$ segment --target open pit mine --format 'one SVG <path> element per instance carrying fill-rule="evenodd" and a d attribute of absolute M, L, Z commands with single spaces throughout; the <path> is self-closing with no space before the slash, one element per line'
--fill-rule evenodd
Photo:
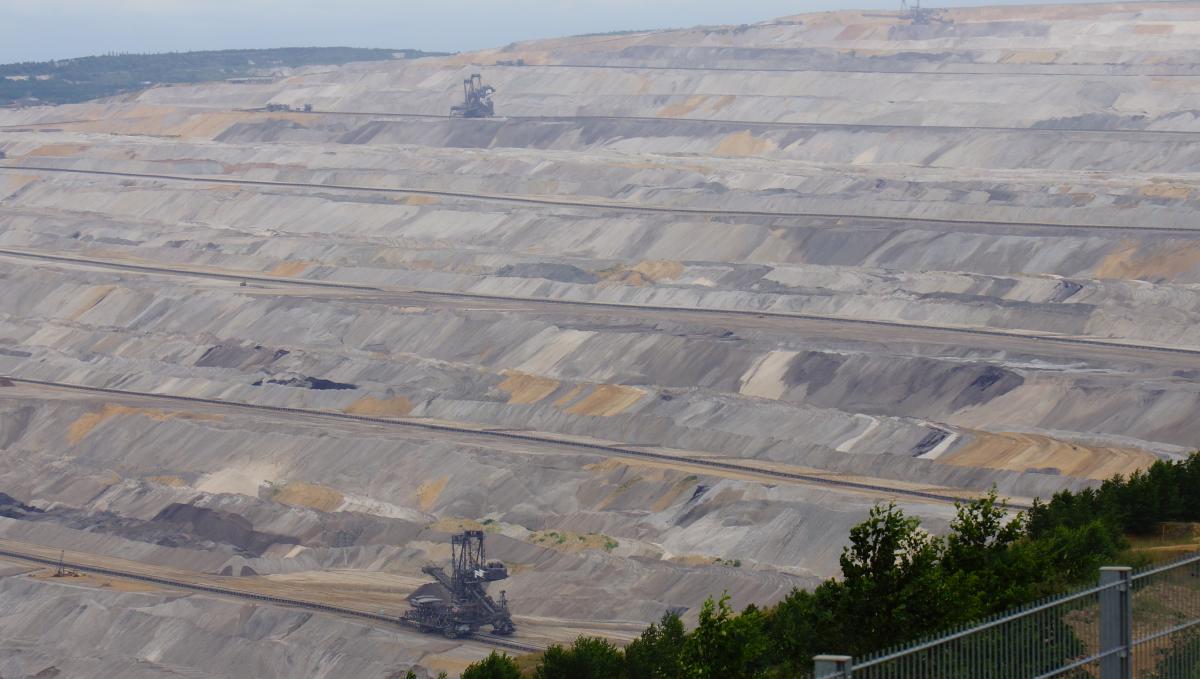
<path fill-rule="evenodd" d="M 86 104 L 0 110 L 0 677 L 395 677 L 457 672 L 497 647 L 515 653 L 589 634 L 624 642 L 671 609 L 692 623 L 704 599 L 728 591 L 734 605 L 767 604 L 836 574 L 848 531 L 876 503 L 894 500 L 934 531 L 946 527 L 955 501 L 996 489 L 1015 506 L 1186 453 L 1200 438 L 1200 2 L 804 14 L 757 24 L 536 41 L 452 56 L 304 68 L 273 77 L 150 89 Z"/>

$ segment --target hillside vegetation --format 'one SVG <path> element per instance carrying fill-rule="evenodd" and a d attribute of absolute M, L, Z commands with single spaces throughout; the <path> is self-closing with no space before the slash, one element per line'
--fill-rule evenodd
<path fill-rule="evenodd" d="M 679 677 L 710 679 L 768 679 L 797 676 L 811 669 L 813 656 L 823 653 L 864 654 L 911 641 L 1095 581 L 1098 567 L 1119 563 L 1139 566 L 1145 558 L 1129 551 L 1126 537 L 1153 533 L 1162 522 L 1200 522 L 1200 452 L 1181 462 L 1155 462 L 1148 470 L 1109 479 L 1097 488 L 1057 494 L 1048 502 L 1035 501 L 1031 510 L 1012 515 L 994 492 L 981 499 L 959 505 L 947 536 L 934 536 L 921 529 L 919 519 L 907 516 L 894 504 L 876 506 L 865 521 L 852 529 L 841 559 L 842 578 L 827 580 L 813 591 L 795 590 L 776 606 L 761 608 L 751 605 L 739 613 L 730 608 L 727 595 L 705 601 L 696 628 L 687 632 L 677 614 L 668 613 L 623 650 L 602 639 L 580 637 L 571 647 L 552 646 L 535 665 L 532 675 L 538 679 L 671 679 Z M 497 679 L 523 676 L 516 661 L 497 654 L 472 666 L 462 675 L 464 679 Z M 1063 659 L 1075 653 L 1079 642 L 1065 627 L 1060 645 Z M 1046 668 L 1030 667 L 1031 676 Z"/>
<path fill-rule="evenodd" d="M 116 54 L 41 62 L 28 62 L 0 65 L 0 105 L 9 105 L 26 98 L 49 104 L 66 104 L 104 97 L 165 83 L 192 83 L 258 75 L 269 75 L 276 69 L 315 65 L 341 65 L 349 62 L 389 60 L 401 55 L 406 58 L 438 55 L 414 50 L 375 49 L 343 47 L 299 47 L 289 48 L 179 52 L 152 54 Z"/>

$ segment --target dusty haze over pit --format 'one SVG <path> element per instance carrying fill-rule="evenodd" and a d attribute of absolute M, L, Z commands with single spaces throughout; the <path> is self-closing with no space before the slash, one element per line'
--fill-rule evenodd
<path fill-rule="evenodd" d="M 537 41 L 451 57 L 303 69 L 261 82 L 162 87 L 85 105 L 0 111 L 0 376 L 0 491 L 34 509 L 0 519 L 0 539 L 231 581 L 397 613 L 459 527 L 486 527 L 489 551 L 513 569 L 506 586 L 521 638 L 539 643 L 588 631 L 627 639 L 671 607 L 695 612 L 705 597 L 728 590 L 737 606 L 767 603 L 833 575 L 847 532 L 875 502 L 895 499 L 939 531 L 954 513 L 950 500 L 996 488 L 1019 503 L 1189 451 L 1200 438 L 1200 229 L 1195 222 L 1200 194 L 1200 3 L 942 9 L 925 25 L 882 11 L 805 14 L 744 26 Z M 275 643 L 306 649 L 332 637 L 355 639 L 352 651 L 255 667 L 258 676 L 363 675 L 410 666 L 458 670 L 488 647 L 224 600 L 210 595 L 109 589 L 91 600 L 107 631 L 98 661 L 114 677 L 238 672 L 205 664 L 208 638 L 188 630 L 218 628 L 251 656 Z M 0 578 L 0 628 L 68 618 L 88 584 L 25 577 Z M 80 666 L 68 656 L 89 630 L 71 626 L 52 645 L 31 632 L 1 636 L 0 675 Z M 447 119 L 463 79 L 477 70 L 498 90 L 494 119 Z M 146 614 L 172 624 L 153 645 L 135 631 Z M 233 615 L 265 616 L 260 626 L 221 627 Z M 311 104 L 313 113 L 261 110 Z M 300 630 L 268 642 L 262 630 Z"/>

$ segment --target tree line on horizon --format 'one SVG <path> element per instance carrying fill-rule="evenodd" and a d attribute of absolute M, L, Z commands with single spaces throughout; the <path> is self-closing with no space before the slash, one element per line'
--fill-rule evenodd
<path fill-rule="evenodd" d="M 176 52 L 141 54 L 112 54 L 39 62 L 23 62 L 0 65 L 0 105 L 9 105 L 24 99 L 33 99 L 45 104 L 74 103 L 142 89 L 150 84 L 206 82 L 266 74 L 273 68 L 290 68 L 313 65 L 341 65 L 349 62 L 390 60 L 399 55 L 410 58 L 445 54 L 406 49 L 387 49 L 340 47 L 294 47 L 284 48 Z"/>

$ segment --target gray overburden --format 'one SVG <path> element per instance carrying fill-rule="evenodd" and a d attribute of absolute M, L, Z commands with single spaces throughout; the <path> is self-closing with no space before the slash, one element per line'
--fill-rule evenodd
<path fill-rule="evenodd" d="M 549 40 L 454 56 L 303 68 L 283 77 L 163 87 L 76 105 L 0 110 L 0 379 L 0 549 L 203 584 L 402 616 L 429 566 L 449 563 L 451 534 L 484 530 L 488 554 L 508 567 L 503 584 L 519 643 L 538 645 L 587 633 L 628 640 L 669 609 L 692 621 L 703 599 L 728 590 L 735 606 L 768 603 L 834 574 L 847 531 L 877 502 L 895 499 L 933 531 L 953 517 L 952 500 L 996 488 L 1018 505 L 1188 451 L 1200 442 L 1200 184 L 1200 3 L 923 10 L 921 21 L 887 12 L 807 14 L 755 25 Z M 454 673 L 492 650 L 488 643 L 94 573 L 53 579 L 53 568 L 13 559 L 0 570 L 0 676 L 254 676 L 400 677 L 409 667 Z M 474 72 L 491 88 L 494 117 L 450 117 Z"/>

